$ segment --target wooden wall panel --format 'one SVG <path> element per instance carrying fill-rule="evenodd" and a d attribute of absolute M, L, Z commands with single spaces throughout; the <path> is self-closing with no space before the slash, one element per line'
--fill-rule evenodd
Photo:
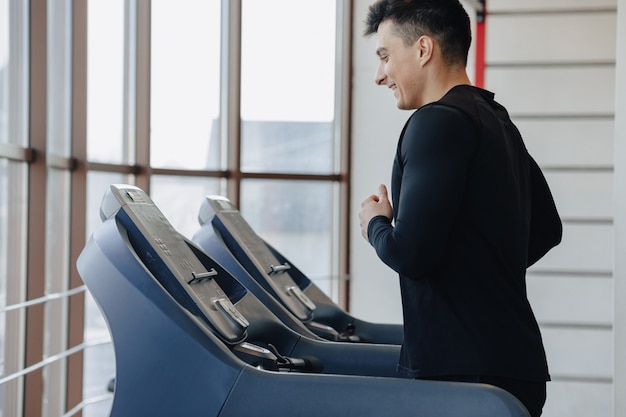
<path fill-rule="evenodd" d="M 513 14 L 493 15 L 489 17 L 487 30 L 498 35 L 489 38 L 486 48 L 487 61 L 491 65 L 513 63 L 520 64 L 539 63 L 543 64 L 568 63 L 599 63 L 614 62 L 616 41 L 616 21 L 614 12 L 602 12 L 593 14 L 574 13 L 517 15 Z"/>
<path fill-rule="evenodd" d="M 613 228 L 611 224 L 579 223 L 565 223 L 562 243 L 551 251 L 542 259 L 528 270 L 538 272 L 581 273 L 606 274 L 612 272 L 613 264 Z"/>
<path fill-rule="evenodd" d="M 610 168 L 613 164 L 614 136 L 614 123 L 611 117 L 598 119 L 580 118 L 520 119 L 514 120 L 523 137 L 528 150 L 538 163 L 545 168 L 564 168 L 573 167 L 586 169 L 593 168 Z"/>
<path fill-rule="evenodd" d="M 613 284 L 611 276 L 596 276 L 590 275 L 574 276 L 553 275 L 537 273 L 529 273 L 527 277 L 527 284 L 528 296 L 539 323 L 549 325 L 559 324 L 573 326 L 597 326 L 608 327 L 612 325 L 614 312 L 613 303 Z"/>
<path fill-rule="evenodd" d="M 596 381 L 592 382 L 555 380 L 547 384 L 547 400 L 542 417 L 566 416 L 569 417 L 609 417 L 613 415 L 612 410 L 612 383 L 604 381 Z M 563 401 L 556 401 L 556 399 L 563 399 Z"/>
<path fill-rule="evenodd" d="M 565 328 L 543 327 L 542 332 L 551 374 L 555 379 L 574 378 L 585 378 L 607 380 L 612 377 L 613 357 L 612 330 L 601 328 Z"/>
<path fill-rule="evenodd" d="M 488 68 L 485 77 L 488 89 L 496 92 L 496 100 L 506 107 L 511 115 L 515 117 L 519 116 L 540 118 L 562 116 L 560 117 L 613 116 L 615 100 L 615 72 L 614 65 L 597 65 L 599 66 L 533 67 L 498 67 Z"/>
<path fill-rule="evenodd" d="M 556 204 L 562 219 L 582 221 L 587 220 L 610 220 L 613 215 L 613 176 L 612 172 L 597 170 L 565 171 L 553 170 L 545 172 L 546 179 L 551 187 Z"/>
<path fill-rule="evenodd" d="M 494 14 L 506 12 L 511 13 L 540 12 L 589 11 L 610 9 L 615 10 L 618 0 L 526 0 L 522 1 L 516 0 L 487 0 L 488 8 L 489 12 Z"/>

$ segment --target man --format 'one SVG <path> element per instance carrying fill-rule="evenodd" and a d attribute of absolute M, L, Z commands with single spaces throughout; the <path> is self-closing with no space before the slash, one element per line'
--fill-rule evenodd
<path fill-rule="evenodd" d="M 411 378 L 480 382 L 498 386 L 516 395 L 533 416 L 540 416 L 545 400 L 546 381 L 550 380 L 540 331 L 526 296 L 525 270 L 561 241 L 562 226 L 549 189 L 540 169 L 528 153 L 517 129 L 502 106 L 495 102 L 493 93 L 471 86 L 465 70 L 471 35 L 468 15 L 457 0 L 380 0 L 370 6 L 365 35 L 376 35 L 379 62 L 375 82 L 391 89 L 400 109 L 416 109 L 407 122 L 400 136 L 391 179 L 392 203 L 388 198 L 386 186 L 381 185 L 377 193 L 364 200 L 359 214 L 362 233 L 375 249 L 380 259 L 399 274 L 403 307 L 404 337 L 398 370 Z"/>

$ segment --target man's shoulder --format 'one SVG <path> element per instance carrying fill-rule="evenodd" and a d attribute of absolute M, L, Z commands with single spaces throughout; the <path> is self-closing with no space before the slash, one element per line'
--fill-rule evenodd
<path fill-rule="evenodd" d="M 489 92 L 477 88 L 469 85 L 458 85 L 449 90 L 444 96 L 437 101 L 426 104 L 415 111 L 408 120 L 406 124 L 417 123 L 421 124 L 431 122 L 436 124 L 435 120 L 440 123 L 443 119 L 453 123 L 468 119 L 476 126 L 480 120 L 480 116 L 477 107 L 477 103 L 489 99 Z M 488 94 L 483 97 L 483 92 Z"/>
<path fill-rule="evenodd" d="M 468 85 L 458 85 L 449 90 L 440 100 L 434 103 L 459 109 L 473 118 L 479 117 L 477 108 L 480 103 L 485 103 L 494 102 L 494 94 L 486 90 Z"/>
<path fill-rule="evenodd" d="M 404 149 L 408 147 L 425 145 L 432 141 L 439 143 L 461 141 L 465 143 L 472 142 L 471 138 L 476 138 L 480 131 L 480 118 L 469 113 L 474 111 L 458 104 L 458 100 L 450 100 L 454 104 L 450 104 L 446 101 L 439 100 L 425 105 L 418 109 L 410 116 L 405 125 L 400 136 L 399 148 Z M 420 140 L 406 140 L 406 138 L 417 138 Z"/>
<path fill-rule="evenodd" d="M 500 119 L 509 119 L 507 110 L 494 100 L 495 95 L 491 92 L 471 85 L 457 85 L 449 90 L 440 100 L 432 104 L 444 107 L 453 108 L 463 113 L 472 120 L 473 124 L 479 128 L 486 122 L 495 118 Z"/>

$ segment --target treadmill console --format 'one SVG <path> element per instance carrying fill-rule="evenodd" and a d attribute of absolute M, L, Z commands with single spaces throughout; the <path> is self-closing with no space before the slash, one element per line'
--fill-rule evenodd
<path fill-rule="evenodd" d="M 295 316 L 303 322 L 312 321 L 316 307 L 315 303 L 306 296 L 298 285 L 289 274 L 291 266 L 287 263 L 282 263 L 268 250 L 263 241 L 254 231 L 238 211 L 226 197 L 218 196 L 211 196 L 206 199 L 215 214 L 212 221 L 214 226 L 220 233 L 227 247 L 233 254 L 245 248 L 250 251 L 251 257 L 243 257 L 243 262 L 249 259 L 254 263 L 254 267 L 258 270 L 264 271 L 267 279 L 264 281 L 271 287 L 270 289 Z M 203 224 L 203 218 L 199 221 Z"/>
<path fill-rule="evenodd" d="M 193 315 L 210 325 L 225 342 L 232 344 L 238 343 L 246 338 L 249 324 L 245 317 L 238 311 L 234 304 L 246 294 L 247 290 L 235 280 L 222 277 L 215 268 L 205 266 L 194 253 L 194 249 L 182 235 L 176 231 L 148 196 L 139 188 L 129 185 L 121 185 L 113 184 L 103 198 L 100 214 L 103 220 L 113 215 L 119 226 L 125 229 L 129 241 L 135 252 L 146 267 L 167 291 L 186 309 Z"/>

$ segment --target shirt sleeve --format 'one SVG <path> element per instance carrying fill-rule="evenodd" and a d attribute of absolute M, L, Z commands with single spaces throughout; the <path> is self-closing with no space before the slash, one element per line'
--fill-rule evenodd
<path fill-rule="evenodd" d="M 540 259 L 552 248 L 560 243 L 562 238 L 562 224 L 552 195 L 546 180 L 539 167 L 531 156 L 529 169 L 530 171 L 530 181 L 532 193 L 531 202 L 531 216 L 527 266 L 531 266 Z"/>
<path fill-rule="evenodd" d="M 398 156 L 402 171 L 399 193 L 394 209 L 394 225 L 382 216 L 373 218 L 368 225 L 368 236 L 380 259 L 399 274 L 414 278 L 427 275 L 440 263 L 466 185 L 467 171 L 476 146 L 476 129 L 468 116 L 453 107 L 434 104 L 418 110 L 409 120 L 402 138 Z"/>

